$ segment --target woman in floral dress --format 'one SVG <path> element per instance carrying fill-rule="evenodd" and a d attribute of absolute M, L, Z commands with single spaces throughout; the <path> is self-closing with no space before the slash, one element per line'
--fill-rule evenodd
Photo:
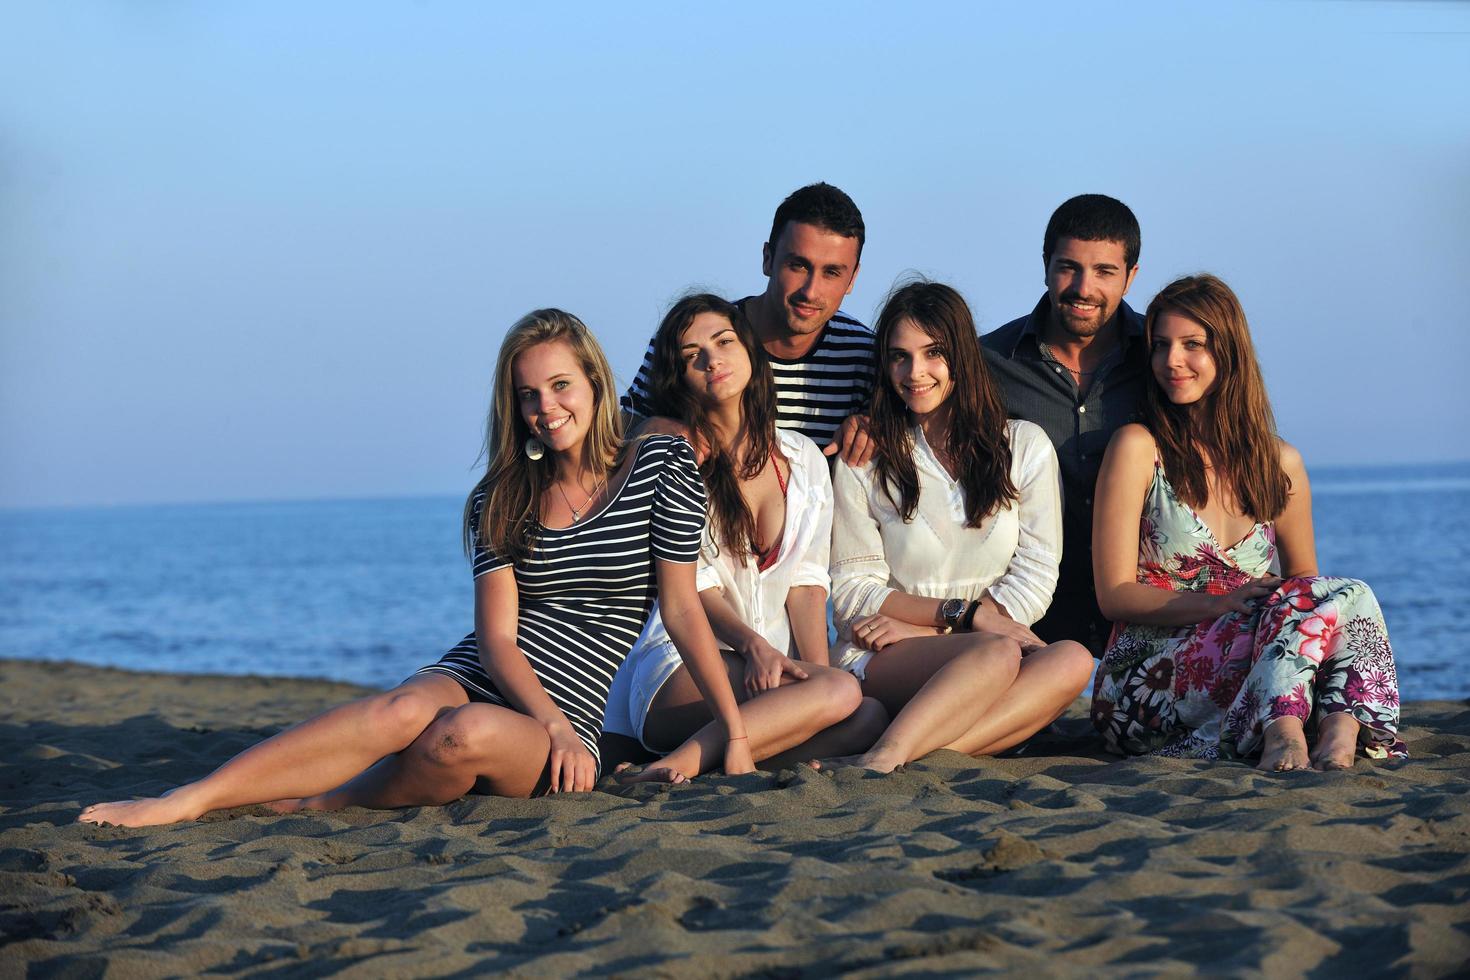
<path fill-rule="evenodd" d="M 1379 605 L 1365 582 L 1318 575 L 1307 475 L 1299 452 L 1279 439 L 1240 302 L 1221 279 L 1204 274 L 1176 280 L 1155 297 L 1146 314 L 1152 373 L 1145 423 L 1125 426 L 1114 435 L 1098 478 L 1094 532 L 1096 585 L 1102 610 L 1116 625 L 1095 684 L 1092 717 L 1109 748 L 1120 753 L 1242 759 L 1260 755 L 1260 770 L 1350 769 L 1359 746 L 1371 757 L 1399 756 L 1397 673 Z M 1270 573 L 1278 557 L 1282 578 Z"/>

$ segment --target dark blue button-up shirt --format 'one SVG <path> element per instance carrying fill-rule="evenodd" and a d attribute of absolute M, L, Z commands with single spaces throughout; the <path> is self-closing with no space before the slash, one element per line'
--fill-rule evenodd
<path fill-rule="evenodd" d="M 1122 328 L 1122 344 L 1097 368 L 1083 398 L 1072 374 L 1050 356 L 1041 343 L 1042 329 L 1051 317 L 1050 298 L 1044 294 L 1032 312 L 982 336 L 981 343 L 988 365 L 1005 398 L 1010 416 L 1035 422 L 1047 432 L 1057 452 L 1063 488 L 1063 552 L 1057 591 L 1046 617 L 1033 628 L 1045 640 L 1075 639 L 1099 655 L 1111 629 L 1099 611 L 1093 586 L 1091 536 L 1094 486 L 1108 440 L 1121 425 L 1141 419 L 1149 372 L 1143 317 L 1123 302 L 1112 321 Z"/>

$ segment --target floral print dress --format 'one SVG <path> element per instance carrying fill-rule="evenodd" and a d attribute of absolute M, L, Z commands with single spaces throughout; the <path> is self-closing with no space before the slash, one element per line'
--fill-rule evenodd
<path fill-rule="evenodd" d="M 1265 726 L 1281 717 L 1298 717 L 1310 728 L 1331 712 L 1350 711 L 1361 724 L 1360 747 L 1373 758 L 1405 755 L 1397 734 L 1399 701 L 1395 665 L 1379 604 L 1366 583 L 1354 579 L 1314 576 L 1286 579 L 1249 614 L 1234 613 L 1190 627 L 1116 623 L 1094 687 L 1092 719 L 1112 752 L 1203 758 L 1244 758 L 1260 754 Z M 1276 550 L 1273 525 L 1261 522 L 1230 548 L 1222 548 L 1206 524 L 1178 498 L 1157 462 L 1141 520 L 1138 581 L 1158 588 L 1224 594 L 1269 571 Z"/>

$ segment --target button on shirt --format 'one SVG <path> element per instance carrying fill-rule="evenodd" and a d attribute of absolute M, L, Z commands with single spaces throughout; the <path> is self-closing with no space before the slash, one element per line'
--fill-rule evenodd
<path fill-rule="evenodd" d="M 1104 451 L 1113 433 L 1124 424 L 1141 420 L 1149 373 L 1143 317 L 1122 302 L 1114 320 L 1122 327 L 1122 343 L 1096 368 L 1084 398 L 1078 399 L 1079 387 L 1071 372 L 1057 362 L 1041 344 L 1042 329 L 1051 318 L 1050 298 L 1044 294 L 1032 312 L 980 338 L 987 364 L 1001 388 L 1011 417 L 1031 421 L 1044 429 L 1056 449 L 1063 487 L 1063 550 L 1059 582 L 1051 610 L 1035 630 L 1046 640 L 1074 638 L 1099 654 L 1110 628 L 1097 609 L 1092 577 L 1091 533 L 1093 494 Z"/>

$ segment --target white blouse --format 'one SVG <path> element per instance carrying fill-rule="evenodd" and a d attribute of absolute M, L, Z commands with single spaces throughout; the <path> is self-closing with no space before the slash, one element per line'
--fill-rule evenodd
<path fill-rule="evenodd" d="M 785 523 L 776 561 L 763 572 L 758 570 L 756 560 L 736 561 L 728 550 L 716 549 L 707 530 L 697 573 L 697 591 L 719 587 L 739 619 L 760 633 L 774 648 L 794 657 L 797 652 L 785 604 L 791 587 L 814 586 L 830 592 L 829 562 L 833 512 L 833 495 L 827 460 L 812 440 L 796 432 L 777 429 L 782 454 L 790 463 L 790 476 L 786 492 Z"/>
<path fill-rule="evenodd" d="M 914 452 L 920 492 L 912 523 L 905 523 L 881 486 L 873 463 L 855 468 L 839 460 L 833 473 L 834 529 L 831 557 L 832 597 L 837 638 L 832 648 L 832 664 L 851 667 L 868 652 L 851 641 L 853 622 L 878 612 L 884 600 L 894 591 L 935 598 L 979 599 L 988 594 L 1015 620 L 1028 626 L 1044 616 L 1056 585 L 1061 554 L 1061 488 L 1056 452 L 1042 428 L 1024 420 L 1010 420 L 1006 427 L 1012 450 L 1010 474 L 1019 496 L 975 528 L 966 527 L 963 490 L 941 465 L 918 427 L 913 428 Z"/>

